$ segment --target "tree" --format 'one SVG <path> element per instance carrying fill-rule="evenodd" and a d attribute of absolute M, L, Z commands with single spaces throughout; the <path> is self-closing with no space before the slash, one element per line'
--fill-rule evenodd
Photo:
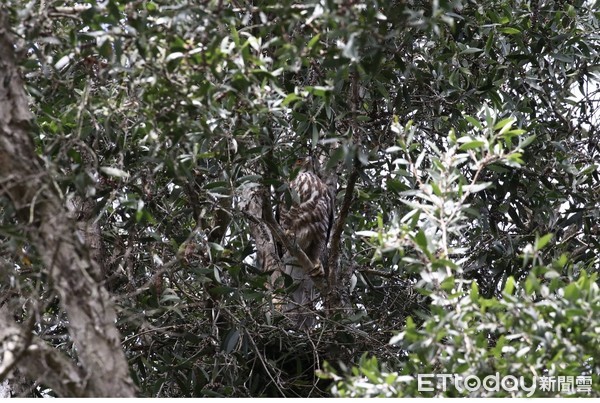
<path fill-rule="evenodd" d="M 461 257 L 465 249 L 455 241 L 468 226 L 469 216 L 474 213 L 469 202 L 473 195 L 493 185 L 477 180 L 484 171 L 500 164 L 517 167 L 521 165 L 522 147 L 532 142 L 533 137 L 525 138 L 515 150 L 507 150 L 506 145 L 522 131 L 511 129 L 512 118 L 495 123 L 492 114 L 486 110 L 487 127 L 471 118 L 478 136 L 448 137 L 449 150 L 432 158 L 431 167 L 418 175 L 419 189 L 403 193 L 409 197 L 403 201 L 413 209 L 390 229 L 377 232 L 365 231 L 361 234 L 371 238 L 379 251 L 413 249 L 419 257 L 421 292 L 427 292 L 432 301 L 428 317 L 417 325 L 409 316 L 405 328 L 391 339 L 390 343 L 401 346 L 407 354 L 407 361 L 395 371 L 380 365 L 375 357 L 364 357 L 347 379 L 341 378 L 332 369 L 325 375 L 338 381 L 333 388 L 333 393 L 342 396 L 527 396 L 548 396 L 598 393 L 597 386 L 591 386 L 598 371 L 598 337 L 592 329 L 599 323 L 598 302 L 600 295 L 596 272 L 590 276 L 583 267 L 572 279 L 562 273 L 571 264 L 565 254 L 552 263 L 544 263 L 545 252 L 553 236 L 549 234 L 537 238 L 522 250 L 523 263 L 530 266 L 530 272 L 524 281 L 517 283 L 514 277 L 508 277 L 501 295 L 490 297 L 481 296 L 477 282 L 465 278 L 466 259 Z M 409 133 L 394 151 L 404 152 L 406 157 L 397 159 L 410 172 L 419 172 L 410 157 L 412 129 L 404 131 L 397 127 L 399 133 Z M 466 181 L 459 168 L 466 163 L 475 174 L 470 182 Z M 516 383 L 505 383 L 505 379 L 515 379 Z"/>
<path fill-rule="evenodd" d="M 592 2 L 531 1 L 314 1 L 141 1 L 27 2 L 11 0 L 2 7 L 12 39 L 3 38 L 3 52 L 16 58 L 1 60 L 6 107 L 0 108 L 3 180 L 0 197 L 3 272 L 0 285 L 1 333 L 20 337 L 16 345 L 4 342 L 1 348 L 16 358 L 0 375 L 27 386 L 26 394 L 114 396 L 134 394 L 123 359 L 141 396 L 311 396 L 392 394 L 418 395 L 413 376 L 422 371 L 447 370 L 462 374 L 510 371 L 533 364 L 537 370 L 598 373 L 594 336 L 583 330 L 570 334 L 563 331 L 597 323 L 597 169 L 597 17 Z M 307 155 L 320 163 L 319 172 L 336 196 L 335 217 L 327 250 L 327 275 L 313 278 L 320 295 L 311 307 L 316 321 L 306 329 L 297 329 L 284 308 L 298 284 L 284 274 L 271 286 L 284 264 L 284 249 L 301 262 L 293 237 L 280 232 L 275 213 L 277 206 L 293 200 L 288 184 L 295 177 L 294 160 Z M 56 361 L 57 380 L 29 366 L 19 351 Z M 538 318 L 545 333 L 562 328 L 543 351 L 530 344 Z M 94 350 L 113 358 L 114 367 L 100 365 Z M 117 373 L 118 385 L 104 382 L 110 372 Z M 370 382 L 356 383 L 351 368 Z M 578 305 L 590 307 L 583 323 Z M 532 313 L 515 322 L 513 311 Z M 82 384 L 90 373 L 96 383 Z M 486 369 L 472 363 L 493 362 Z"/>
<path fill-rule="evenodd" d="M 76 348 L 83 371 L 59 353 L 47 347 L 45 342 L 34 337 L 33 331 L 33 316 L 26 321 L 27 327 L 14 324 L 8 309 L 15 301 L 10 301 L 2 307 L 3 337 L 6 347 L 1 370 L 5 373 L 20 360 L 27 363 L 21 366 L 31 379 L 41 378 L 58 393 L 77 396 L 95 396 L 104 394 L 118 396 L 133 396 L 134 390 L 123 352 L 119 347 L 120 337 L 115 325 L 116 316 L 104 287 L 94 281 L 95 261 L 81 255 L 65 207 L 56 194 L 51 176 L 44 170 L 34 150 L 34 145 L 27 130 L 32 119 L 21 79 L 15 63 L 10 36 L 4 34 L 0 41 L 0 49 L 3 55 L 1 79 L 4 85 L 0 94 L 2 115 L 0 119 L 3 123 L 0 135 L 0 172 L 4 178 L 3 191 L 10 201 L 14 216 L 18 219 L 25 236 L 38 253 L 41 261 L 47 269 L 47 275 L 68 317 L 70 337 Z M 8 27 L 4 12 L 0 17 L 0 29 L 7 33 Z M 40 309 L 35 301 L 31 308 Z"/>

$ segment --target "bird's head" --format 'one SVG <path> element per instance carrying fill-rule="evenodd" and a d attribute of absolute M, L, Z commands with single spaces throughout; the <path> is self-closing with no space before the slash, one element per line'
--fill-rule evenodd
<path fill-rule="evenodd" d="M 303 157 L 298 157 L 294 163 L 293 168 L 294 171 L 303 172 L 310 171 L 308 172 L 313 172 L 314 170 L 314 166 L 312 157 L 308 156 L 301 156 Z"/>

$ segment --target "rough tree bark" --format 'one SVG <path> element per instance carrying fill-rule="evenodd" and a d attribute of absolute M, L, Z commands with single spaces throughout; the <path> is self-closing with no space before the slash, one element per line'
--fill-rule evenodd
<path fill-rule="evenodd" d="M 60 396 L 86 396 L 85 383 L 83 379 L 85 375 L 82 370 L 65 355 L 48 345 L 42 340 L 34 336 L 29 326 L 23 326 L 16 323 L 4 305 L 0 310 L 0 339 L 2 343 L 3 356 L 0 361 L 0 379 L 4 378 L 7 374 L 17 366 L 21 371 L 29 376 L 41 381 Z"/>
<path fill-rule="evenodd" d="M 12 202 L 29 241 L 40 255 L 52 285 L 60 297 L 61 304 L 68 316 L 68 325 L 70 336 L 76 348 L 78 359 L 76 363 L 66 356 L 58 355 L 40 340 L 35 340 L 30 330 L 8 320 L 0 320 L 0 328 L 8 336 L 3 341 L 4 358 L 1 365 L 4 370 L 15 365 L 27 376 L 53 386 L 61 393 L 70 396 L 113 396 L 127 397 L 134 396 L 136 389 L 130 377 L 128 365 L 120 344 L 120 336 L 116 327 L 116 314 L 107 291 L 91 276 L 97 266 L 75 235 L 77 226 L 69 217 L 63 201 L 56 192 L 52 179 L 38 160 L 32 140 L 28 132 L 32 118 L 21 78 L 15 61 L 14 50 L 6 15 L 0 11 L 0 192 Z M 68 388 L 60 388 L 59 380 L 49 369 L 54 369 L 57 374 L 73 374 L 62 380 L 73 386 Z M 40 365 L 29 365 L 32 359 Z M 26 360 L 14 361 L 27 356 Z"/>

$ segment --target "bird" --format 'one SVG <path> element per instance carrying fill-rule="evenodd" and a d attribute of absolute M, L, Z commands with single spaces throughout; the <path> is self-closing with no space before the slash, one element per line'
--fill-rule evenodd
<path fill-rule="evenodd" d="M 311 308 L 318 295 L 313 282 L 312 277 L 325 275 L 324 267 L 326 263 L 322 259 L 325 255 L 333 218 L 334 200 L 329 187 L 314 171 L 314 165 L 311 157 L 297 159 L 295 166 L 298 171 L 297 175 L 288 185 L 291 202 L 287 204 L 283 197 L 280 204 L 279 215 L 280 224 L 286 236 L 304 252 L 313 264 L 312 270 L 308 271 L 296 262 L 287 250 L 283 256 L 284 272 L 299 286 L 289 295 L 290 301 L 283 310 L 289 312 L 294 316 L 297 324 L 301 329 L 311 327 L 314 322 L 314 316 L 311 312 Z"/>

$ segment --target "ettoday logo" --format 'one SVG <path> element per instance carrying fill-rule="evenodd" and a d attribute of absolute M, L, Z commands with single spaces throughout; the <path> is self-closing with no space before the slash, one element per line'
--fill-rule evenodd
<path fill-rule="evenodd" d="M 470 392 L 475 392 L 482 388 L 489 392 L 500 392 L 500 390 L 510 392 L 525 391 L 527 397 L 531 397 L 537 388 L 536 376 L 529 382 L 522 376 L 518 377 L 511 375 L 501 376 L 497 371 L 495 374 L 489 375 L 482 378 L 476 375 L 471 375 L 463 376 L 456 374 L 418 374 L 417 378 L 418 384 L 418 390 L 422 392 L 432 392 L 436 390 L 447 391 L 450 386 L 454 386 L 457 391 L 461 393 L 465 391 Z"/>
<path fill-rule="evenodd" d="M 552 395 L 565 396 L 577 394 L 582 395 L 590 395 L 592 391 L 592 377 L 588 375 L 580 375 L 576 376 L 570 375 L 551 375 L 533 376 L 529 382 L 522 376 L 517 377 L 512 375 L 502 376 L 498 372 L 481 378 L 476 375 L 463 376 L 456 374 L 417 374 L 418 391 L 422 392 L 447 391 L 452 385 L 459 393 L 468 392 L 476 392 L 482 388 L 489 392 L 514 392 L 525 391 L 527 397 L 531 397 L 536 390 L 549 393 Z"/>

